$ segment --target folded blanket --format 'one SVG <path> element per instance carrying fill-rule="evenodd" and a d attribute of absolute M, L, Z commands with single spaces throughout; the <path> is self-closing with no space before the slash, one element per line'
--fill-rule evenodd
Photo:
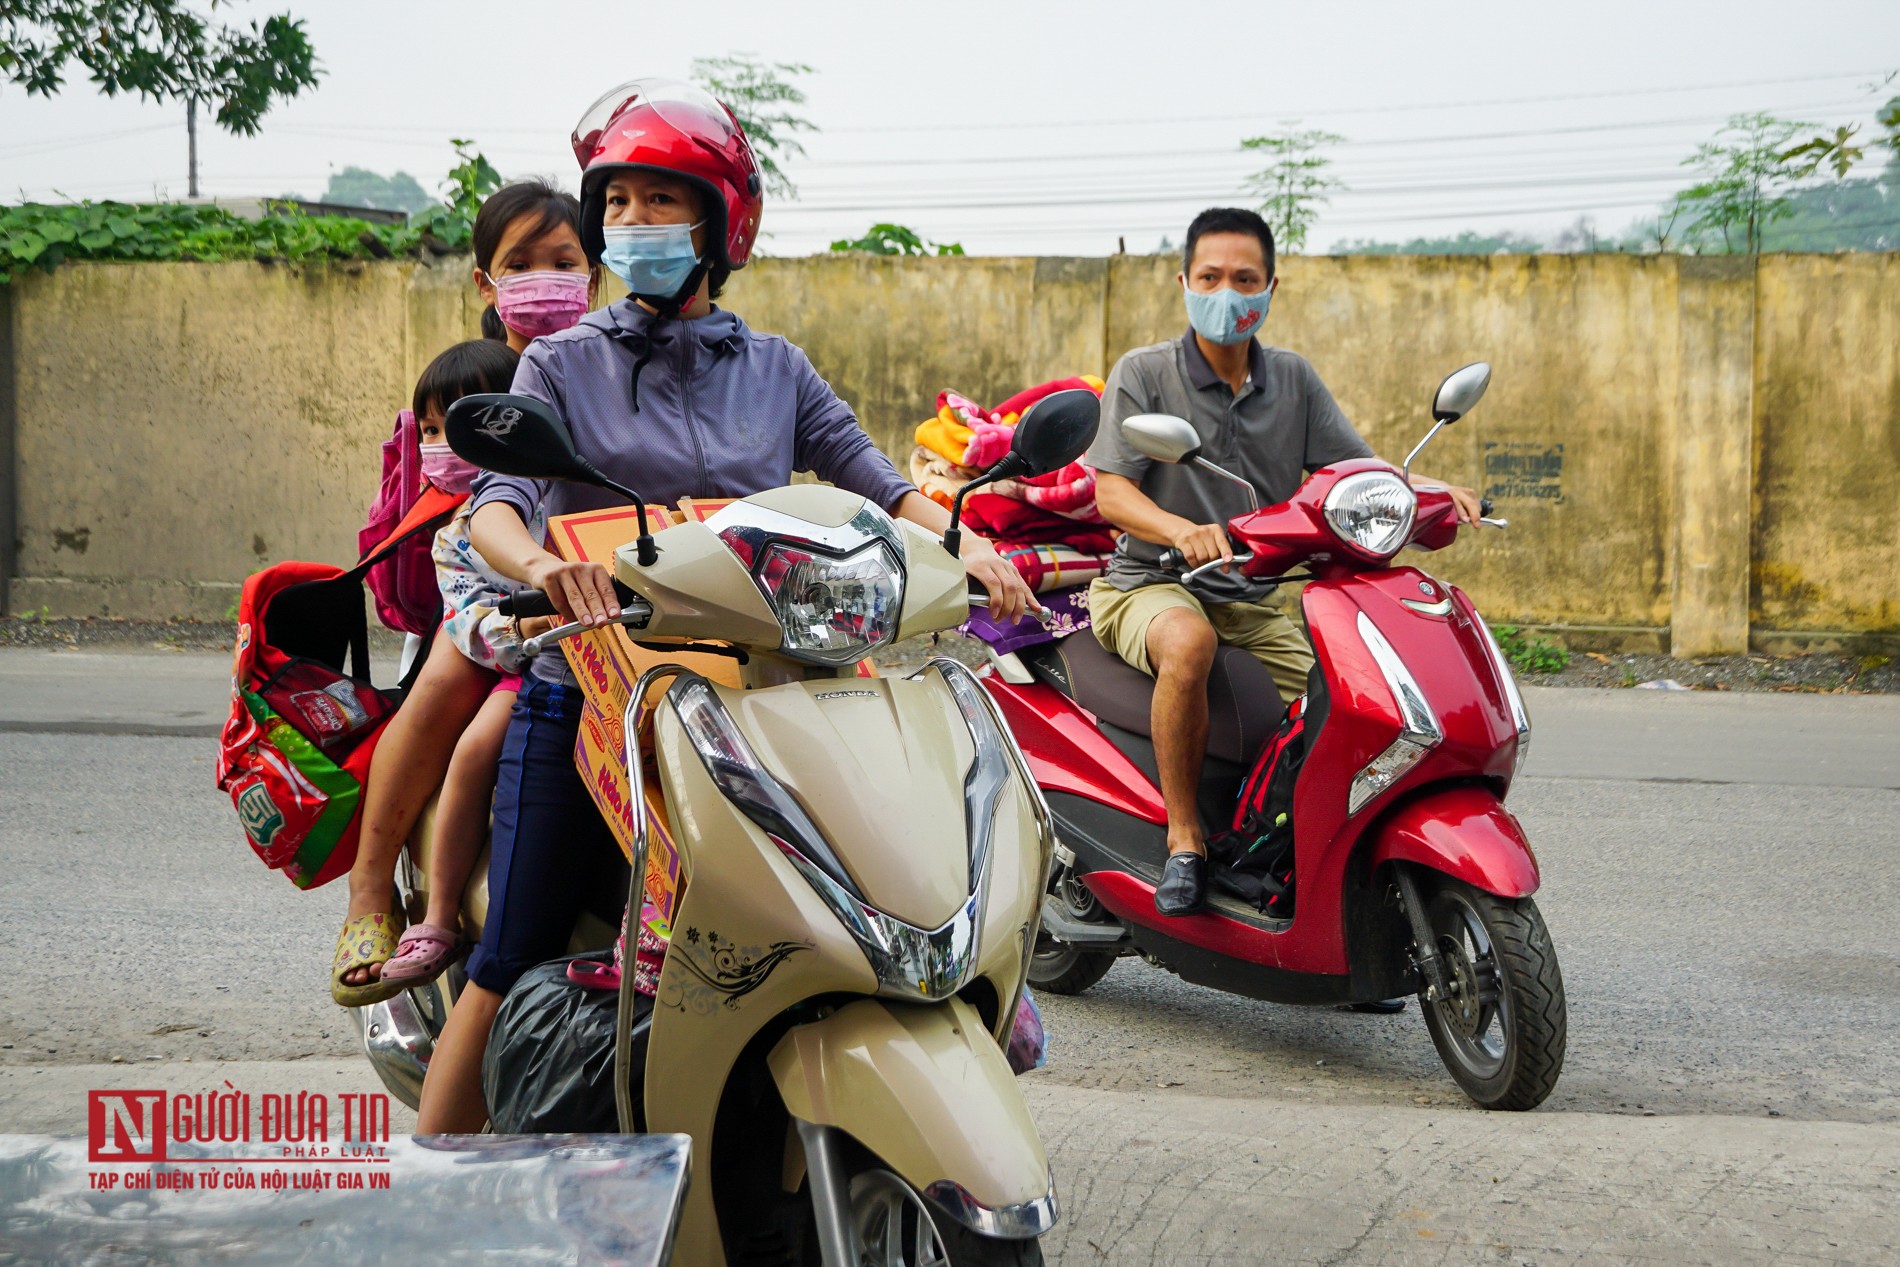
<path fill-rule="evenodd" d="M 963 525 L 989 540 L 1041 544 L 1065 545 L 1085 554 L 1106 554 L 1112 551 L 1118 534 L 1107 526 L 1080 522 L 983 489 L 968 495 L 964 500 Z"/>
<path fill-rule="evenodd" d="M 1099 524 L 1105 522 L 1097 507 L 1095 472 L 1076 461 L 1056 471 L 1019 480 L 1002 480 L 985 487 L 1001 496 L 1008 497 L 1060 516 L 1086 523 Z"/>
<path fill-rule="evenodd" d="M 1027 545 L 998 541 L 996 548 L 1001 556 L 1015 567 L 1033 592 L 1040 594 L 1068 587 L 1087 584 L 1104 573 L 1111 555 L 1107 553 L 1085 553 L 1068 546 L 1043 544 Z"/>
<path fill-rule="evenodd" d="M 921 492 L 947 509 L 951 507 L 956 493 L 978 473 L 957 465 L 926 446 L 920 445 L 913 450 L 908 463 L 909 477 Z"/>

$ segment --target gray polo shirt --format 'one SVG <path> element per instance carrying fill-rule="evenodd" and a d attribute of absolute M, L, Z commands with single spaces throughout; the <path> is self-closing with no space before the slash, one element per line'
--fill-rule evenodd
<path fill-rule="evenodd" d="M 1162 509 L 1198 523 L 1224 523 L 1249 509 L 1242 489 L 1195 466 L 1155 462 L 1139 453 L 1122 435 L 1122 420 L 1143 413 L 1169 414 L 1189 420 L 1202 439 L 1201 457 L 1252 483 L 1263 507 L 1288 500 L 1309 472 L 1345 459 L 1374 456 L 1370 448 L 1349 422 L 1312 366 L 1297 353 L 1249 341 L 1250 373 L 1238 394 L 1212 369 L 1190 331 L 1180 339 L 1132 350 L 1119 359 L 1106 381 L 1099 433 L 1082 461 L 1093 469 L 1129 478 Z M 1163 547 L 1123 534 L 1105 578 L 1119 590 L 1178 580 L 1178 574 L 1155 566 Z M 1196 596 L 1211 602 L 1258 601 L 1274 588 L 1215 571 L 1190 586 Z"/>

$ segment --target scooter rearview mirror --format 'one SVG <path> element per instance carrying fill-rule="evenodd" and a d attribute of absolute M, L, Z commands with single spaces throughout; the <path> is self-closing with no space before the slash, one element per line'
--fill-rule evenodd
<path fill-rule="evenodd" d="M 1136 450 L 1153 460 L 1171 463 L 1191 462 L 1198 454 L 1201 444 L 1199 435 L 1186 419 L 1166 414 L 1143 414 L 1129 417 L 1122 422 L 1122 434 Z"/>
<path fill-rule="evenodd" d="M 575 447 L 570 431 L 554 409 L 538 399 L 518 394 L 470 394 L 455 401 L 446 412 L 445 433 L 451 448 L 459 456 L 483 468 L 503 474 L 534 479 L 558 479 L 598 485 L 599 478 Z"/>
<path fill-rule="evenodd" d="M 1094 392 L 1083 387 L 1052 393 L 1027 409 L 1013 431 L 1010 454 L 1021 475 L 1034 476 L 1058 470 L 1082 456 L 1094 439 L 1099 425 L 1100 403 Z"/>
<path fill-rule="evenodd" d="M 1455 371 L 1442 382 L 1434 396 L 1432 411 L 1435 422 L 1450 423 L 1462 417 L 1474 407 L 1486 392 L 1491 376 L 1491 365 L 1478 361 Z"/>
<path fill-rule="evenodd" d="M 633 502 L 639 513 L 638 560 L 648 567 L 658 558 L 647 524 L 645 502 L 638 492 L 610 479 L 580 453 L 565 422 L 549 404 L 532 397 L 502 392 L 465 395 L 449 406 L 445 418 L 445 434 L 450 447 L 460 457 L 486 470 L 527 479 L 553 479 L 586 484 L 615 492 Z"/>

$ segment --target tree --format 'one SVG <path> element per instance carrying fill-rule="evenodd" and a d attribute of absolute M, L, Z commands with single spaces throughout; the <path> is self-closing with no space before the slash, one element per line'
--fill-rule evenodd
<path fill-rule="evenodd" d="M 1675 195 L 1675 204 L 1691 223 L 1691 231 L 1709 242 L 1719 234 L 1723 250 L 1734 251 L 1738 237 L 1745 254 L 1758 254 L 1766 227 L 1790 215 L 1790 198 L 1796 183 L 1812 174 L 1825 155 L 1811 162 L 1808 145 L 1792 146 L 1795 136 L 1815 126 L 1758 112 L 1733 115 L 1713 139 L 1702 144 L 1683 165 L 1699 168 L 1705 179 Z"/>
<path fill-rule="evenodd" d="M 1346 188 L 1343 182 L 1325 173 L 1332 160 L 1319 152 L 1322 147 L 1341 143 L 1343 136 L 1320 130 L 1293 130 L 1280 135 L 1268 135 L 1243 139 L 1240 149 L 1266 154 L 1269 165 L 1245 179 L 1244 188 L 1261 199 L 1256 208 L 1277 232 L 1279 248 L 1296 253 L 1304 247 L 1309 231 L 1319 218 L 1319 209 L 1330 203 L 1330 191 Z"/>
<path fill-rule="evenodd" d="M 760 166 L 764 189 L 773 195 L 796 198 L 796 186 L 785 173 L 781 163 L 806 153 L 794 136 L 819 130 L 797 109 L 807 103 L 805 93 L 792 81 L 797 76 L 813 74 L 813 67 L 798 63 L 770 63 L 744 53 L 725 57 L 694 59 L 690 71 L 691 79 L 732 110 L 748 136 Z"/>
<path fill-rule="evenodd" d="M 831 243 L 829 249 L 834 252 L 856 252 L 876 255 L 929 256 L 960 256 L 966 253 L 960 243 L 942 243 L 928 242 L 914 231 L 904 226 L 890 223 L 873 224 L 859 239 L 842 239 Z"/>
<path fill-rule="evenodd" d="M 331 175 L 320 201 L 347 206 L 402 211 L 413 215 L 429 209 L 435 202 L 413 176 L 401 170 L 388 177 L 360 167 L 349 166 Z"/>
<path fill-rule="evenodd" d="M 196 116 L 200 103 L 212 106 L 215 123 L 233 134 L 253 136 L 276 99 L 289 99 L 315 84 L 320 73 L 302 23 L 283 13 L 243 27 L 213 25 L 179 0 L 10 0 L 0 12 L 0 72 L 32 94 L 50 97 L 62 89 L 65 63 L 76 60 L 108 97 L 131 91 L 153 101 L 182 101 L 186 104 L 189 141 L 189 195 L 197 197 Z"/>
<path fill-rule="evenodd" d="M 1331 249 L 1338 254 L 1442 254 L 1457 255 L 1532 254 L 1544 249 L 1537 239 L 1507 231 L 1492 235 L 1482 235 L 1466 229 L 1455 237 L 1415 238 L 1403 243 L 1380 242 L 1367 239 L 1337 243 Z"/>

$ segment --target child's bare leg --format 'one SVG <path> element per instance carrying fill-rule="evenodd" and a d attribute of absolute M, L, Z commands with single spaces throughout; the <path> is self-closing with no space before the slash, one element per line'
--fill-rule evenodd
<path fill-rule="evenodd" d="M 470 981 L 459 995 L 433 1053 L 424 1082 L 417 1120 L 416 1134 L 480 1132 L 489 1118 L 482 1090 L 482 1064 L 492 1028 L 503 997 Z"/>
<path fill-rule="evenodd" d="M 492 674 L 469 661 L 439 629 L 428 659 L 406 699 L 381 736 L 371 764 L 357 856 L 350 871 L 348 919 L 389 910 L 397 856 L 424 805 L 443 777 L 454 747 L 443 736 L 458 735 L 480 707 L 494 680 Z M 379 965 L 356 968 L 344 978 L 349 985 L 364 985 L 380 976 Z"/>
<path fill-rule="evenodd" d="M 498 691 L 490 694 L 455 746 L 436 811 L 434 844 L 429 866 L 426 923 L 453 930 L 459 916 L 461 900 L 472 867 L 487 834 L 499 758 L 516 695 L 513 691 Z"/>

